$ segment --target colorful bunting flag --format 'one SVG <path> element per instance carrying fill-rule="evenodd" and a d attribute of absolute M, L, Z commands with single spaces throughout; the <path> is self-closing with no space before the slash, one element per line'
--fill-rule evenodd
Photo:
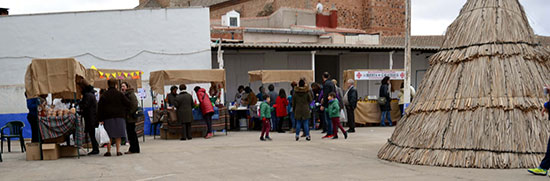
<path fill-rule="evenodd" d="M 98 71 L 100 75 L 100 77 L 104 75 L 104 73 L 100 71 Z"/>
<path fill-rule="evenodd" d="M 112 77 L 115 78 L 116 78 L 116 73 L 111 73 Z"/>
<path fill-rule="evenodd" d="M 96 67 L 92 65 L 91 68 L 91 69 L 96 70 L 98 69 Z"/>
<path fill-rule="evenodd" d="M 128 73 L 124 72 L 124 76 L 127 77 L 128 77 Z"/>

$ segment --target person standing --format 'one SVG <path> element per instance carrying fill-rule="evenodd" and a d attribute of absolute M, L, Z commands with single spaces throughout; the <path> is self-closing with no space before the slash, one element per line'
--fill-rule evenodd
<path fill-rule="evenodd" d="M 238 87 L 238 91 L 235 96 L 234 100 L 235 104 L 240 105 L 241 101 L 242 97 L 243 98 L 244 91 L 244 87 L 245 86 L 241 85 Z"/>
<path fill-rule="evenodd" d="M 183 141 L 192 139 L 191 130 L 191 124 L 193 120 L 193 115 L 192 110 L 194 105 L 192 96 L 186 91 L 187 88 L 185 84 L 181 84 L 179 87 L 180 93 L 176 98 L 176 106 L 175 104 L 177 115 L 178 121 L 182 122 L 182 135 L 180 139 L 181 140 Z"/>
<path fill-rule="evenodd" d="M 547 150 L 544 157 L 541 162 L 539 166 L 540 167 L 529 169 L 527 171 L 535 175 L 539 175 L 546 176 L 548 173 L 548 169 L 550 169 L 550 137 L 547 146 Z M 549 115 L 548 120 L 550 120 L 550 101 L 544 104 L 543 109 L 541 113 L 544 116 L 545 113 Z M 545 92 L 547 92 L 547 88 L 545 88 Z"/>
<path fill-rule="evenodd" d="M 212 104 L 206 93 L 206 90 L 203 88 L 198 87 L 200 86 L 196 86 L 193 90 L 197 93 L 197 97 L 199 101 L 201 111 L 203 115 L 203 119 L 205 120 L 207 127 L 207 133 L 205 137 L 205 139 L 209 139 L 209 138 L 213 137 L 212 128 L 212 117 L 214 113 L 214 109 Z"/>
<path fill-rule="evenodd" d="M 346 108 L 348 122 L 349 128 L 347 131 L 349 133 L 354 133 L 355 131 L 355 127 L 354 110 L 356 109 L 357 105 L 358 98 L 357 91 L 354 86 L 354 80 L 350 78 L 347 82 L 347 88 L 348 86 L 346 93 L 344 94 L 343 101 Z"/>
<path fill-rule="evenodd" d="M 270 100 L 271 100 L 269 95 L 264 95 L 263 98 L 265 101 L 261 103 L 260 108 L 260 116 L 263 124 L 262 125 L 262 129 L 260 139 L 261 141 L 265 141 L 266 139 L 270 141 L 272 140 L 269 135 L 270 129 L 271 129 L 270 120 L 271 116 L 272 108 L 269 104 Z M 264 138 L 264 133 L 266 137 Z"/>
<path fill-rule="evenodd" d="M 80 84 L 80 87 L 82 87 L 82 98 L 79 104 L 81 112 L 80 113 L 84 119 L 85 125 L 85 131 L 90 139 L 92 146 L 92 151 L 87 155 L 94 155 L 100 153 L 99 149 L 99 145 L 96 139 L 95 134 L 95 130 L 98 126 L 97 113 L 97 102 L 95 94 L 94 86 L 88 85 Z"/>
<path fill-rule="evenodd" d="M 27 105 L 27 110 L 28 108 L 29 112 L 27 115 L 27 119 L 30 125 L 31 129 L 32 137 L 31 141 L 34 142 L 39 142 L 39 135 L 40 137 L 38 122 L 38 107 L 41 103 L 40 100 L 41 99 L 37 97 L 35 98 L 29 98 L 27 97 L 27 93 L 25 92 L 26 101 Z"/>
<path fill-rule="evenodd" d="M 128 141 L 130 144 L 128 151 L 124 154 L 129 154 L 140 153 L 139 141 L 137 136 L 136 129 L 136 124 L 138 117 L 139 116 L 135 113 L 138 111 L 138 101 L 133 88 L 131 88 L 129 84 L 127 82 L 123 82 L 121 85 L 121 90 L 128 99 L 130 101 L 130 105 L 129 110 L 126 117 L 126 129 Z"/>
<path fill-rule="evenodd" d="M 262 86 L 259 87 L 259 92 L 256 96 L 259 102 L 260 101 L 264 101 L 263 96 L 266 95 L 265 90 L 266 89 Z"/>
<path fill-rule="evenodd" d="M 167 104 L 170 105 L 166 107 L 173 107 L 175 104 L 175 99 L 178 94 L 177 93 L 178 88 L 175 86 L 171 86 L 170 91 L 170 92 L 167 96 Z"/>
<path fill-rule="evenodd" d="M 325 122 L 325 129 L 327 133 L 326 135 L 321 138 L 331 138 L 333 137 L 332 126 L 333 126 L 327 111 L 325 110 L 329 105 L 328 94 L 333 93 L 337 90 L 336 89 L 334 84 L 330 79 L 329 81 L 330 75 L 328 72 L 324 72 L 322 77 L 323 81 L 323 83 L 322 94 L 323 94 L 321 102 L 322 106 L 321 106 L 320 110 L 324 112 L 321 116 L 324 116 Z"/>
<path fill-rule="evenodd" d="M 404 115 L 404 106 L 405 102 L 404 95 L 404 83 L 401 83 L 401 88 L 398 94 L 399 102 L 399 106 L 401 115 Z M 415 90 L 411 85 L 410 88 L 410 97 L 412 102 L 412 99 L 416 94 Z"/>
<path fill-rule="evenodd" d="M 340 122 L 340 112 L 339 101 L 336 97 L 336 94 L 333 92 L 328 95 L 329 104 L 328 111 L 328 113 L 330 118 L 332 122 L 333 130 L 334 135 L 333 135 L 332 139 L 338 139 L 338 128 L 341 130 L 343 134 L 345 139 L 347 139 L 348 136 L 347 133 L 341 125 Z"/>
<path fill-rule="evenodd" d="M 131 104 L 127 97 L 121 92 L 117 90 L 118 81 L 114 79 L 110 79 L 108 82 L 108 90 L 103 93 L 98 103 L 98 119 L 100 120 L 100 124 L 103 124 L 106 131 L 111 139 L 115 139 L 116 145 L 117 156 L 123 155 L 120 151 L 121 138 L 126 136 L 126 121 L 125 119 L 130 108 Z M 111 156 L 111 142 L 107 146 L 107 151 L 103 156 Z"/>
<path fill-rule="evenodd" d="M 313 98 L 309 89 L 305 83 L 303 79 L 299 81 L 298 86 L 294 90 L 292 105 L 292 107 L 296 121 L 296 134 L 295 138 L 298 142 L 300 135 L 300 129 L 303 128 L 303 132 L 306 137 L 307 142 L 311 140 L 309 132 L 309 120 L 311 117 L 310 103 L 312 102 Z"/>
<path fill-rule="evenodd" d="M 287 111 L 287 106 L 289 105 L 288 101 L 286 97 L 286 94 L 284 89 L 280 89 L 279 94 L 279 95 L 276 99 L 276 103 L 274 107 L 275 107 L 277 119 L 278 119 L 277 129 L 278 133 L 284 133 L 282 126 L 283 126 L 283 121 L 288 114 Z M 291 124 L 288 125 L 291 126 Z"/>
<path fill-rule="evenodd" d="M 289 103 L 289 105 L 287 107 L 287 111 L 289 115 L 290 123 L 291 121 L 291 126 L 289 126 L 291 129 L 290 133 L 295 133 L 296 123 L 295 119 L 295 115 L 294 113 L 291 104 L 292 106 L 293 97 L 297 84 L 294 80 L 291 84 L 291 89 L 290 94 L 287 99 L 288 99 Z"/>
<path fill-rule="evenodd" d="M 268 93 L 270 99 L 269 103 L 271 107 L 274 107 L 277 99 L 278 95 L 275 91 L 275 88 L 273 84 L 270 84 L 268 87 L 269 92 Z M 271 130 L 274 131 L 277 129 L 278 121 L 276 113 L 276 111 L 272 111 L 271 114 L 272 114 L 271 119 Z"/>
<path fill-rule="evenodd" d="M 392 126 L 392 122 L 390 113 L 391 109 L 391 104 L 390 106 L 391 99 L 390 95 L 389 90 L 390 77 L 386 76 L 381 82 L 382 85 L 380 86 L 379 93 L 379 97 L 380 97 L 379 101 L 381 112 L 381 126 L 385 126 L 385 119 L 387 118 L 390 127 Z M 380 101 L 381 99 L 385 101 Z"/>

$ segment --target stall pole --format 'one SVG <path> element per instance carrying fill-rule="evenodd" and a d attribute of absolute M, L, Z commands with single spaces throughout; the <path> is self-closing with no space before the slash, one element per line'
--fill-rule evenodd
<path fill-rule="evenodd" d="M 78 159 L 80 159 L 80 149 L 77 144 L 77 140 L 79 140 L 78 135 L 78 133 L 80 129 L 79 124 L 80 126 L 80 122 L 81 123 L 79 118 L 78 117 L 78 112 L 75 112 L 75 123 L 78 123 L 74 125 L 76 125 L 73 140 L 74 138 L 75 146 L 77 147 L 77 151 Z M 77 95 L 76 91 L 73 95 L 74 95 L 74 107 L 76 110 L 77 98 L 76 93 Z M 70 144 L 70 141 L 69 142 Z"/>
<path fill-rule="evenodd" d="M 144 118 L 143 122 L 144 120 L 143 125 L 143 142 L 145 142 L 145 131 L 144 133 L 145 125 L 145 114 L 146 114 L 145 112 L 143 98 L 141 98 L 141 104 L 142 112 L 144 117 L 142 118 Z"/>
<path fill-rule="evenodd" d="M 391 51 L 389 54 L 389 69 L 392 70 L 393 68 L 393 55 L 395 52 L 396 51 Z"/>
<path fill-rule="evenodd" d="M 312 65 L 313 75 L 313 80 L 311 81 L 315 82 L 315 57 L 316 51 L 311 51 L 311 56 L 312 62 L 311 60 Z"/>
<path fill-rule="evenodd" d="M 405 70 L 405 74 L 406 74 L 404 82 L 404 92 L 405 106 L 407 106 L 410 102 L 410 85 L 411 65 L 411 49 L 410 44 L 411 24 L 411 2 L 410 0 L 406 0 L 406 18 L 405 25 L 406 29 L 405 48 L 405 60 L 404 58 L 405 66 L 404 64 Z"/>

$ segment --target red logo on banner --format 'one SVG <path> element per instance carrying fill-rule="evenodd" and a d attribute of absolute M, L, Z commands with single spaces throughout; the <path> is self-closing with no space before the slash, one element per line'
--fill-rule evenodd
<path fill-rule="evenodd" d="M 356 75 L 358 80 L 359 79 L 360 79 L 362 75 L 359 71 Z"/>
<path fill-rule="evenodd" d="M 404 78 L 405 74 L 402 72 L 400 75 L 401 78 Z"/>

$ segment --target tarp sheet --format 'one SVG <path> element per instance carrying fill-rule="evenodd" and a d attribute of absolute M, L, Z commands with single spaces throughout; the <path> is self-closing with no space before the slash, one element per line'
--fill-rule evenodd
<path fill-rule="evenodd" d="M 115 78 L 121 80 L 121 82 L 126 82 L 133 88 L 142 88 L 142 81 L 141 77 L 142 71 L 138 70 L 129 70 L 107 69 L 96 69 L 98 70 L 91 69 L 87 69 L 87 78 L 95 88 L 106 89 L 108 88 L 107 81 L 108 81 L 107 77 L 107 73 L 111 79 L 113 78 L 112 74 L 116 74 Z M 100 72 L 104 74 L 102 76 Z"/>
<path fill-rule="evenodd" d="M 253 70 L 255 71 L 250 71 L 248 72 L 249 76 L 249 80 L 250 82 L 259 81 L 263 83 L 267 83 L 288 82 L 294 82 L 292 81 L 298 82 L 301 78 L 305 78 L 305 79 L 307 83 L 312 82 L 313 82 L 313 70 Z"/>
<path fill-rule="evenodd" d="M 29 98 L 36 97 L 43 94 L 53 94 L 53 97 L 70 99 L 74 98 L 74 93 L 77 93 L 77 97 L 80 96 L 77 88 L 76 81 L 78 79 L 86 78 L 86 68 L 73 58 L 62 58 L 60 59 L 33 59 L 31 63 L 27 68 L 25 76 L 25 89 Z"/>
<path fill-rule="evenodd" d="M 213 82 L 222 84 L 222 87 L 225 87 L 225 69 L 209 69 L 207 70 L 165 70 L 155 71 L 150 73 L 149 84 L 153 91 L 160 94 L 164 94 L 164 86 L 167 85 L 192 84 L 193 83 L 209 83 Z"/>

